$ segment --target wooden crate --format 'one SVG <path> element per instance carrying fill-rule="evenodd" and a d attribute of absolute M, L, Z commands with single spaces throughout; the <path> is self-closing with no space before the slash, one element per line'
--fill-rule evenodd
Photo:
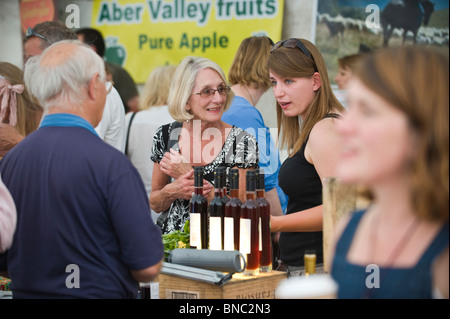
<path fill-rule="evenodd" d="M 287 278 L 287 272 L 273 271 L 269 273 L 262 273 L 257 276 L 244 276 L 240 273 L 234 274 L 232 279 L 222 286 L 217 286 L 213 284 L 198 281 L 170 275 L 160 274 L 158 278 L 159 282 L 159 298 L 162 299 L 275 299 L 275 291 L 280 281 Z"/>

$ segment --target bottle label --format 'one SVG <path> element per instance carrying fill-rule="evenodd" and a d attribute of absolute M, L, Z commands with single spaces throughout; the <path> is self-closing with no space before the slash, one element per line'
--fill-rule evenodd
<path fill-rule="evenodd" d="M 251 220 L 242 218 L 240 220 L 240 246 L 239 246 L 241 254 L 250 254 L 251 252 Z"/>
<path fill-rule="evenodd" d="M 201 223 L 200 214 L 198 213 L 190 213 L 190 246 L 197 247 L 201 247 Z"/>
<path fill-rule="evenodd" d="M 258 229 L 259 235 L 259 251 L 262 251 L 262 225 L 261 216 L 259 219 L 259 225 Z"/>
<path fill-rule="evenodd" d="M 210 217 L 209 222 L 210 227 L 209 234 L 209 241 L 210 239 L 209 245 L 209 249 L 212 250 L 222 250 L 222 246 L 221 225 L 221 217 Z"/>
<path fill-rule="evenodd" d="M 224 250 L 234 251 L 234 219 L 231 217 L 225 217 L 224 220 Z"/>

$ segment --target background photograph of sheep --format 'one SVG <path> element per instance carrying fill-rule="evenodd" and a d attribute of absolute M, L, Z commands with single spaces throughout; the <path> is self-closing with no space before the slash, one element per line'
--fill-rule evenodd
<path fill-rule="evenodd" d="M 407 45 L 416 44 L 432 46 L 448 55 L 449 49 L 449 0 L 444 0 L 319 0 L 316 30 L 316 44 L 323 54 L 329 70 L 330 81 L 335 84 L 334 80 L 338 69 L 337 62 L 338 58 L 348 55 L 357 53 L 361 50 L 373 50 L 386 46 Z"/>

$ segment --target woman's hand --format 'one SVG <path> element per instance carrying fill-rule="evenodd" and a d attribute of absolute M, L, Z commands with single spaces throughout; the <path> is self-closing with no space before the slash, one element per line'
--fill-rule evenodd
<path fill-rule="evenodd" d="M 178 152 L 170 148 L 170 152 L 166 152 L 163 157 L 159 164 L 161 172 L 176 179 L 190 171 L 192 167 L 188 161 Z"/>
<path fill-rule="evenodd" d="M 191 168 L 188 172 L 180 176 L 171 183 L 167 184 L 162 190 L 170 197 L 178 199 L 183 199 L 190 200 L 194 191 L 194 179 L 192 178 L 195 171 Z"/>
<path fill-rule="evenodd" d="M 174 197 L 178 199 L 183 199 L 190 200 L 194 192 L 194 187 L 195 187 L 193 178 L 194 170 L 191 168 L 186 174 L 182 175 L 171 183 L 166 185 L 163 189 L 169 197 Z M 214 195 L 214 189 L 213 185 L 206 180 L 203 180 L 203 193 L 206 198 L 211 197 L 210 194 Z"/>

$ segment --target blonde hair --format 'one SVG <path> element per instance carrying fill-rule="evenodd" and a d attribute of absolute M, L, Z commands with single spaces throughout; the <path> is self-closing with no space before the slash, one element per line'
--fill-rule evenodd
<path fill-rule="evenodd" d="M 307 139 L 314 125 L 325 117 L 325 115 L 331 112 L 341 112 L 345 109 L 339 102 L 332 91 L 325 62 L 321 54 L 314 44 L 309 41 L 301 38 L 300 40 L 310 53 L 312 58 L 308 57 L 298 48 L 286 48 L 282 46 L 272 51 L 268 63 L 268 68 L 274 73 L 283 78 L 311 78 L 316 71 L 320 74 L 321 86 L 315 94 L 315 97 L 308 108 L 306 116 L 300 127 L 299 117 L 286 117 L 277 102 L 277 122 L 280 138 L 280 146 L 288 149 L 290 157 L 298 152 Z"/>
<path fill-rule="evenodd" d="M 167 101 L 170 87 L 172 80 L 174 74 L 177 66 L 171 65 L 166 66 L 161 66 L 154 69 L 149 76 L 144 87 L 140 98 L 139 107 L 141 110 L 151 108 L 149 107 L 156 106 L 167 105 Z"/>
<path fill-rule="evenodd" d="M 39 124 L 39 120 L 43 110 L 36 99 L 29 93 L 24 83 L 23 76 L 24 76 L 23 71 L 11 63 L 5 62 L 0 62 L 0 74 L 12 85 L 18 85 L 16 84 L 24 85 L 24 89 L 22 93 L 16 95 L 17 107 L 17 123 L 15 127 L 18 133 L 25 136 L 36 130 Z"/>
<path fill-rule="evenodd" d="M 244 39 L 241 43 L 237 51 L 229 71 L 229 81 L 231 85 L 239 84 L 247 86 L 252 86 L 256 89 L 260 88 L 269 89 L 271 86 L 271 82 L 269 78 L 269 73 L 267 67 L 267 62 L 270 56 L 270 52 L 272 47 L 271 40 L 267 36 L 259 37 L 254 36 Z"/>
<path fill-rule="evenodd" d="M 193 119 L 191 118 L 195 117 L 186 110 L 186 105 L 191 97 L 193 88 L 199 71 L 209 68 L 217 72 L 227 86 L 229 85 L 226 79 L 224 72 L 218 64 L 204 57 L 197 57 L 189 56 L 184 58 L 178 66 L 175 72 L 171 85 L 168 98 L 168 107 L 170 115 L 177 121 L 180 122 Z M 234 95 L 231 90 L 224 105 L 224 112 L 230 107 Z"/>
<path fill-rule="evenodd" d="M 408 167 L 411 179 L 410 183 L 412 203 L 419 217 L 430 220 L 447 221 L 449 216 L 449 71 L 449 64 L 448 57 L 429 48 L 417 46 L 407 46 L 381 50 L 366 58 L 354 74 L 369 88 L 389 103 L 404 113 L 409 120 L 411 128 L 417 138 L 415 145 L 415 156 Z"/>

